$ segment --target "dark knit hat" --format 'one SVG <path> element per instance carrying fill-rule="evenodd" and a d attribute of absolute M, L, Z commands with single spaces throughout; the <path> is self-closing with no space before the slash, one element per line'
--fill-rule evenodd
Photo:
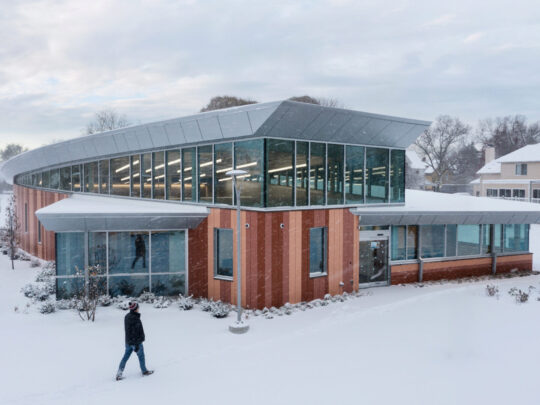
<path fill-rule="evenodd" d="M 133 311 L 137 310 L 139 306 L 137 302 L 133 301 L 129 303 L 129 308 L 132 312 Z"/>

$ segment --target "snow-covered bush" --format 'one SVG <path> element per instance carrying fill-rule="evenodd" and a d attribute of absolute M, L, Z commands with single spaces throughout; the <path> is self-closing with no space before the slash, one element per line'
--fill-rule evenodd
<path fill-rule="evenodd" d="M 488 284 L 487 286 L 486 284 L 486 294 L 489 296 L 498 296 L 499 292 L 499 290 L 497 286 Z"/>
<path fill-rule="evenodd" d="M 56 301 L 56 308 L 59 310 L 65 310 L 72 309 L 76 308 L 77 304 L 76 300 L 72 299 L 63 299 Z"/>
<path fill-rule="evenodd" d="M 30 262 L 30 267 L 35 268 L 40 266 L 41 264 L 39 260 L 37 259 L 32 259 Z"/>
<path fill-rule="evenodd" d="M 148 292 L 143 292 L 138 298 L 138 302 L 143 303 L 148 303 L 152 304 L 156 300 L 156 296 L 152 293 Z"/>
<path fill-rule="evenodd" d="M 52 301 L 45 301 L 39 308 L 39 312 L 42 314 L 47 314 L 52 313 L 56 311 L 56 306 L 54 302 Z"/>
<path fill-rule="evenodd" d="M 24 286 L 21 291 L 27 298 L 31 298 L 40 301 L 44 301 L 48 299 L 52 292 L 50 284 L 42 283 L 37 284 L 35 283 L 29 283 Z"/>
<path fill-rule="evenodd" d="M 203 312 L 211 312 L 214 302 L 212 299 L 209 300 L 205 298 L 202 298 L 199 303 L 200 307 Z"/>
<path fill-rule="evenodd" d="M 26 253 L 22 251 L 19 251 L 18 255 L 18 259 L 22 261 L 31 261 L 31 257 Z"/>
<path fill-rule="evenodd" d="M 111 305 L 113 302 L 112 298 L 108 295 L 101 295 L 98 299 L 98 304 L 103 307 L 107 307 Z"/>
<path fill-rule="evenodd" d="M 211 315 L 216 318 L 223 318 L 227 317 L 231 310 L 231 308 L 229 304 L 224 303 L 220 301 L 219 301 L 212 303 Z"/>
<path fill-rule="evenodd" d="M 163 309 L 168 308 L 171 302 L 171 301 L 169 298 L 162 296 L 158 297 L 157 296 L 154 302 L 153 305 L 154 308 Z"/>
<path fill-rule="evenodd" d="M 194 305 L 194 301 L 192 297 L 192 295 L 186 297 L 181 294 L 179 296 L 178 303 L 178 307 L 182 310 L 190 310 L 192 309 Z"/>
<path fill-rule="evenodd" d="M 53 277 L 54 279 L 55 275 L 55 269 L 50 267 L 45 267 L 37 273 L 35 281 L 38 282 L 50 282 Z"/>
<path fill-rule="evenodd" d="M 118 302 L 117 307 L 118 308 L 125 311 L 125 310 L 129 310 L 129 304 L 131 300 L 125 299 L 123 300 Z"/>
<path fill-rule="evenodd" d="M 514 297 L 516 301 L 516 303 L 523 303 L 527 302 L 529 297 L 529 293 L 527 293 L 515 287 L 512 287 L 508 292 L 508 294 Z"/>

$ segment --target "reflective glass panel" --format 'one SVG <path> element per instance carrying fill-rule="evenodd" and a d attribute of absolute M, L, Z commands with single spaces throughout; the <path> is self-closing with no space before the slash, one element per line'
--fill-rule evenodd
<path fill-rule="evenodd" d="M 263 204 L 263 173 L 262 173 L 264 145 L 263 139 L 258 139 L 249 141 L 235 142 L 235 169 L 242 169 L 249 173 L 240 180 L 243 180 L 241 196 L 241 206 L 252 206 L 261 207 Z"/>
<path fill-rule="evenodd" d="M 152 198 L 152 153 L 141 154 L 141 173 L 142 195 L 143 198 Z"/>
<path fill-rule="evenodd" d="M 516 224 L 514 225 L 504 225 L 504 252 L 524 252 L 529 250 L 529 226 L 526 224 Z"/>
<path fill-rule="evenodd" d="M 215 245 L 215 276 L 222 277 L 233 277 L 233 229 L 220 229 L 216 228 L 214 241 Z"/>
<path fill-rule="evenodd" d="M 60 190 L 70 191 L 72 190 L 71 183 L 71 166 L 67 167 L 65 167 L 61 168 L 59 172 L 60 174 Z"/>
<path fill-rule="evenodd" d="M 422 250 L 421 256 L 425 258 L 443 257 L 445 253 L 445 225 L 424 225 L 420 227 L 421 236 Z"/>
<path fill-rule="evenodd" d="M 345 182 L 346 204 L 363 204 L 364 170 L 364 147 L 360 146 L 346 146 L 346 163 Z"/>
<path fill-rule="evenodd" d="M 45 188 L 49 188 L 50 186 L 50 172 L 48 171 L 44 171 L 42 174 L 42 186 Z"/>
<path fill-rule="evenodd" d="M 491 226 L 487 224 L 483 224 L 485 225 L 482 225 L 482 254 L 487 254 L 491 253 Z"/>
<path fill-rule="evenodd" d="M 193 187 L 193 176 L 196 176 L 196 148 L 188 148 L 186 149 L 182 149 L 182 172 L 183 176 L 182 181 L 182 201 L 196 201 L 196 193 Z"/>
<path fill-rule="evenodd" d="M 141 173 L 140 168 L 141 164 L 140 159 L 140 155 L 134 155 L 130 157 L 131 171 L 131 196 L 141 198 Z"/>
<path fill-rule="evenodd" d="M 129 297 L 138 296 L 143 293 L 149 291 L 149 275 L 131 275 L 129 276 L 113 276 L 109 277 L 109 292 L 111 296 L 125 295 Z"/>
<path fill-rule="evenodd" d="M 166 198 L 169 200 L 180 200 L 181 195 L 180 190 L 181 185 L 180 182 L 180 171 L 181 167 L 180 150 L 171 150 L 166 152 L 166 159 L 167 169 L 166 173 L 167 177 L 166 187 L 167 189 Z"/>
<path fill-rule="evenodd" d="M 493 247 L 495 252 L 502 252 L 504 243 L 503 236 L 503 225 L 501 224 L 495 224 L 494 226 L 493 224 L 494 238 L 494 247 Z"/>
<path fill-rule="evenodd" d="M 390 202 L 395 203 L 401 203 L 405 201 L 405 150 L 391 150 L 391 156 L 390 189 Z"/>
<path fill-rule="evenodd" d="M 214 144 L 215 184 L 215 202 L 219 204 L 232 204 L 232 178 L 225 174 L 232 169 L 233 165 L 232 158 L 232 143 Z"/>
<path fill-rule="evenodd" d="M 91 162 L 84 165 L 84 191 L 91 193 L 98 193 L 98 166 L 97 162 Z"/>
<path fill-rule="evenodd" d="M 153 152 L 153 199 L 165 199 L 165 157 L 164 152 Z"/>
<path fill-rule="evenodd" d="M 56 299 L 67 299 L 72 298 L 76 294 L 84 289 L 84 277 L 80 277 L 68 278 L 58 277 L 56 280 Z"/>
<path fill-rule="evenodd" d="M 78 192 L 82 191 L 81 184 L 82 179 L 81 176 L 82 176 L 81 169 L 81 165 L 73 165 L 72 168 L 72 190 L 76 192 Z"/>
<path fill-rule="evenodd" d="M 79 274 L 84 274 L 84 233 L 80 232 L 71 232 L 67 233 L 56 233 L 56 272 L 57 276 L 68 276 L 77 274 L 77 268 L 81 273 Z"/>
<path fill-rule="evenodd" d="M 310 240 L 309 263 L 309 267 L 310 275 L 317 274 L 321 274 L 326 273 L 327 266 L 326 263 L 327 260 L 326 255 L 326 228 L 322 227 L 316 228 L 310 228 Z"/>
<path fill-rule="evenodd" d="M 50 188 L 53 189 L 58 189 L 59 187 L 59 169 L 52 169 L 50 172 Z"/>
<path fill-rule="evenodd" d="M 446 246 L 446 256 L 451 257 L 456 256 L 457 254 L 457 225 L 453 224 L 450 224 L 446 226 L 446 233 L 447 237 Z"/>
<path fill-rule="evenodd" d="M 458 256 L 476 255 L 480 254 L 480 225 L 458 225 Z"/>
<path fill-rule="evenodd" d="M 148 248 L 148 233 L 144 232 L 109 232 L 109 274 L 136 273 L 147 273 L 149 267 L 147 262 Z"/>
<path fill-rule="evenodd" d="M 327 144 L 328 152 L 327 163 L 327 204 L 343 204 L 344 200 L 343 195 L 343 188 L 344 186 L 343 181 L 344 171 L 343 167 L 344 161 L 344 145 Z"/>
<path fill-rule="evenodd" d="M 130 164 L 129 157 L 122 157 L 118 158 L 110 159 L 111 182 L 111 195 L 129 196 L 130 190 L 130 180 L 129 176 L 130 168 Z"/>
<path fill-rule="evenodd" d="M 89 246 L 88 253 L 89 266 L 99 266 L 106 273 L 107 261 L 107 239 L 106 232 L 90 232 L 88 239 Z"/>
<path fill-rule="evenodd" d="M 417 242 L 418 240 L 418 226 L 414 225 L 408 225 L 407 228 L 407 259 L 411 260 L 412 259 L 416 259 L 418 254 Z"/>
<path fill-rule="evenodd" d="M 199 202 L 213 202 L 213 152 L 212 145 L 208 145 L 199 147 L 198 146 L 199 179 L 199 183 L 198 187 L 199 193 Z"/>
<path fill-rule="evenodd" d="M 310 143 L 310 205 L 325 205 L 325 179 L 326 157 L 326 145 L 322 143 Z"/>
<path fill-rule="evenodd" d="M 185 295 L 187 294 L 185 283 L 185 273 L 172 273 L 170 274 L 152 275 L 151 279 L 152 285 L 152 293 L 156 295 L 165 296 L 176 296 L 180 294 Z"/>
<path fill-rule="evenodd" d="M 168 231 L 166 232 L 152 232 L 151 238 L 152 250 L 151 248 L 152 270 L 151 268 L 152 273 L 184 273 L 186 269 L 185 242 L 185 231 Z"/>
<path fill-rule="evenodd" d="M 366 148 L 366 203 L 384 203 L 388 202 L 388 180 L 389 152 L 387 149 L 373 148 Z"/>
<path fill-rule="evenodd" d="M 99 162 L 100 180 L 100 193 L 103 194 L 109 194 L 109 160 L 102 160 Z"/>
<path fill-rule="evenodd" d="M 407 256 L 406 253 L 406 226 L 392 226 L 392 230 L 391 235 L 392 236 L 391 243 L 392 244 L 391 249 L 391 256 L 392 260 L 405 260 Z"/>
<path fill-rule="evenodd" d="M 296 144 L 296 206 L 304 206 L 308 205 L 308 198 L 309 176 L 308 160 L 309 144 L 308 142 L 302 142 L 298 141 Z"/>
<path fill-rule="evenodd" d="M 283 206 L 294 206 L 293 198 L 294 184 L 294 141 L 289 141 L 273 139 L 266 139 L 266 160 L 267 174 L 266 178 L 267 198 L 266 206 L 270 207 Z"/>

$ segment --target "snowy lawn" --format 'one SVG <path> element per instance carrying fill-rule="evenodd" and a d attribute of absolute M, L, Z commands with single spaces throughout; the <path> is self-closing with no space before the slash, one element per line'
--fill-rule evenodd
<path fill-rule="evenodd" d="M 540 289 L 540 276 L 489 281 L 501 289 L 500 298 L 488 297 L 485 292 L 486 281 L 462 284 L 452 283 L 419 287 L 414 285 L 377 288 L 365 291 L 368 295 L 270 320 L 259 317 L 250 319 L 251 330 L 245 335 L 233 335 L 226 330 L 234 315 L 219 321 L 197 308 L 184 313 L 175 307 L 159 310 L 143 303 L 141 311 L 147 339 L 145 346 L 148 366 L 156 370 L 153 376 L 141 377 L 135 354 L 128 362 L 125 381 L 115 382 L 114 376 L 123 351 L 123 312 L 115 307 L 99 308 L 96 323 L 82 322 L 72 310 L 41 316 L 33 306 L 25 313 L 26 298 L 18 291 L 24 284 L 33 280 L 36 272 L 27 262 L 17 262 L 15 271 L 10 270 L 6 256 L 0 255 L 0 345 L 2 352 L 0 404 L 146 404 L 169 403 L 202 404 L 324 404 L 340 403 L 385 404 L 539 404 L 540 398 L 537 388 L 537 361 L 540 357 L 540 304 L 536 290 L 528 303 L 518 304 L 506 293 L 513 286 L 525 289 L 532 285 Z"/>

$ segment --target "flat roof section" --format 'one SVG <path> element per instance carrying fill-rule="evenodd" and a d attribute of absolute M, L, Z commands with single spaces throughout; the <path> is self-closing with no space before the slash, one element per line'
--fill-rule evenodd
<path fill-rule="evenodd" d="M 359 207 L 351 209 L 352 214 L 360 216 L 360 225 L 427 225 L 450 224 L 531 224 L 540 223 L 540 204 L 497 199 L 450 194 L 416 190 L 406 190 L 405 205 L 401 206 L 373 207 Z"/>
<path fill-rule="evenodd" d="M 109 197 L 73 194 L 69 197 L 37 210 L 36 215 L 46 230 L 58 232 L 118 231 L 139 230 L 175 230 L 197 227 L 209 214 L 208 208 L 200 205 L 177 203 L 139 200 Z"/>

